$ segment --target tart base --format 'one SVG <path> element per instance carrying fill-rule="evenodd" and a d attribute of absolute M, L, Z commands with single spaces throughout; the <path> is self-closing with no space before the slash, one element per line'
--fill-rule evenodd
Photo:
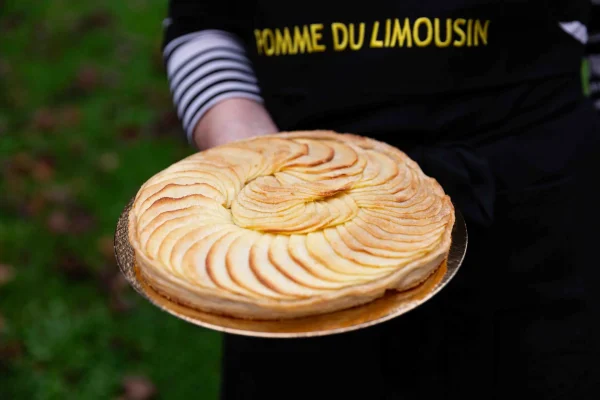
<path fill-rule="evenodd" d="M 145 281 L 135 264 L 135 255 L 128 236 L 128 218 L 133 199 L 125 208 L 118 222 L 115 237 L 115 253 L 118 264 L 127 281 L 143 297 L 162 310 L 176 317 L 198 326 L 218 331 L 248 336 L 272 338 L 293 338 L 321 336 L 341 333 L 361 329 L 387 321 L 416 308 L 430 299 L 436 294 L 454 277 L 461 265 L 465 255 L 468 241 L 467 229 L 463 218 L 459 211 L 455 209 L 455 221 L 452 232 L 452 242 L 447 259 L 438 267 L 421 283 L 411 289 L 400 292 L 387 290 L 381 296 L 364 304 L 341 310 L 318 315 L 281 320 L 253 320 L 236 318 L 199 310 L 176 302 L 160 294 Z"/>

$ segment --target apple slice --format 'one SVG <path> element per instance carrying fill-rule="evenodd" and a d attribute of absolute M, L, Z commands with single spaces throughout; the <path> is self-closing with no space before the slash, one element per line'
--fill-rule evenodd
<path fill-rule="evenodd" d="M 208 220 L 205 220 L 205 225 L 198 226 L 195 224 L 187 224 L 179 227 L 169 232 L 168 236 L 164 237 L 164 242 L 158 248 L 157 258 L 162 262 L 164 266 L 174 274 L 180 277 L 184 276 L 181 266 L 181 262 L 186 252 L 198 241 L 212 233 L 222 230 L 229 229 L 222 224 L 212 223 Z M 232 224 L 230 228 L 234 227 Z"/>
<path fill-rule="evenodd" d="M 378 228 L 393 234 L 421 234 L 423 229 L 434 229 L 446 223 L 448 216 L 441 214 L 426 220 L 391 218 L 389 216 L 376 213 L 371 210 L 361 209 L 354 220 L 358 223 L 357 219 L 361 220 L 367 225 Z"/>
<path fill-rule="evenodd" d="M 346 246 L 339 237 L 335 233 L 335 228 L 329 228 L 322 231 L 309 233 L 306 237 L 306 245 L 309 252 L 313 257 L 330 269 L 344 274 L 353 275 L 361 277 L 369 277 L 370 279 L 388 274 L 392 271 L 392 267 L 396 264 L 389 265 L 389 260 L 384 260 L 384 263 L 376 264 L 362 262 L 356 260 L 360 257 L 353 257 L 354 252 Z"/>
<path fill-rule="evenodd" d="M 410 209 L 398 208 L 397 210 L 393 207 L 385 207 L 385 203 L 383 202 L 368 208 L 362 207 L 367 211 L 375 211 L 392 219 L 397 218 L 419 220 L 426 220 L 429 218 L 434 217 L 444 210 L 442 201 L 436 201 L 428 207 L 422 210 L 419 206 L 414 206 Z"/>
<path fill-rule="evenodd" d="M 324 202 L 328 207 L 331 213 L 334 218 L 327 226 L 333 226 L 341 224 L 352 219 L 357 215 L 359 208 L 351 196 L 344 194 L 338 196 L 327 198 Z"/>
<path fill-rule="evenodd" d="M 239 228 L 232 225 L 226 226 L 221 229 L 213 232 L 201 237 L 201 240 L 196 241 L 190 246 L 187 249 L 181 258 L 181 269 L 178 271 L 190 281 L 201 286 L 216 288 L 218 287 L 213 279 L 207 270 L 207 257 L 209 252 L 216 241 L 232 232 L 239 232 Z M 185 248 L 187 243 L 181 246 L 182 251 Z M 198 232 L 195 239 L 201 236 Z M 191 241 L 189 237 L 185 241 Z"/>
<path fill-rule="evenodd" d="M 356 183 L 353 189 L 373 187 L 377 187 L 386 183 L 398 176 L 401 172 L 398 166 L 391 158 L 371 150 L 365 150 L 364 152 L 366 157 L 367 163 L 363 171 L 361 180 Z"/>
<path fill-rule="evenodd" d="M 260 230 L 264 232 L 273 233 L 283 233 L 296 234 L 314 231 L 328 224 L 333 219 L 327 208 L 320 202 L 305 203 L 305 211 L 292 218 L 284 217 L 285 218 L 274 217 L 258 221 L 252 225 L 254 229 Z"/>
<path fill-rule="evenodd" d="M 291 276 L 286 275 L 271 262 L 269 255 L 269 250 L 276 235 L 265 234 L 261 236 L 258 240 L 254 242 L 250 251 L 250 267 L 262 283 L 277 292 L 292 298 L 304 298 L 315 295 L 322 292 L 322 291 L 302 285 Z"/>
<path fill-rule="evenodd" d="M 348 265 L 354 265 L 362 267 L 363 270 L 372 271 L 371 273 L 385 271 L 391 272 L 404 264 L 401 259 L 395 258 L 374 256 L 360 251 L 356 251 L 347 246 L 340 237 L 336 229 L 330 228 L 322 232 L 322 235 L 325 236 L 328 246 L 323 246 L 323 248 L 329 248 L 329 256 L 332 263 L 336 259 L 345 260 Z M 340 254 L 344 255 L 343 259 Z"/>
<path fill-rule="evenodd" d="M 350 243 L 343 238 L 348 236 L 359 242 L 361 247 L 368 248 L 377 248 L 394 252 L 412 251 L 417 247 L 426 246 L 435 241 L 440 239 L 444 227 L 439 227 L 432 231 L 425 234 L 408 236 L 389 234 L 383 238 L 372 235 L 370 232 L 364 229 L 358 224 L 353 221 L 337 226 L 338 232 L 344 241 Z M 402 240 L 403 237 L 408 237 L 410 240 Z"/>
<path fill-rule="evenodd" d="M 247 208 L 243 207 L 238 203 L 234 202 L 231 209 L 232 217 L 232 221 L 237 225 L 249 229 L 261 230 L 261 227 L 276 223 L 282 223 L 300 218 L 305 214 L 312 203 L 307 204 L 303 203 L 294 206 L 289 209 L 274 213 L 254 211 Z"/>
<path fill-rule="evenodd" d="M 261 235 L 252 231 L 247 231 L 232 242 L 226 256 L 226 267 L 232 280 L 238 285 L 259 295 L 277 299 L 292 298 L 293 296 L 287 295 L 274 287 L 257 274 L 253 262 L 251 252 L 257 242 L 261 239 Z"/>
<path fill-rule="evenodd" d="M 229 201 L 229 197 L 234 195 L 233 187 L 228 187 L 227 183 L 219 176 L 215 172 L 211 171 L 190 170 L 183 172 L 176 172 L 160 176 L 156 176 L 147 182 L 153 185 L 162 183 L 166 184 L 171 183 L 176 179 L 194 179 L 196 183 L 202 183 L 210 185 L 216 189 L 226 197 L 227 201 Z M 142 190 L 146 188 L 147 187 L 143 187 Z"/>
<path fill-rule="evenodd" d="M 312 274 L 319 278 L 332 282 L 355 284 L 367 281 L 371 277 L 358 274 L 354 274 L 342 273 L 337 270 L 323 264 L 310 253 L 307 246 L 307 236 L 303 235 L 291 235 L 289 238 L 288 248 L 291 258 Z"/>
<path fill-rule="evenodd" d="M 333 196 L 341 192 L 349 190 L 352 186 L 360 177 L 359 175 L 353 176 L 347 176 L 319 181 L 309 181 L 301 179 L 296 176 L 292 175 L 287 172 L 279 172 L 274 175 L 277 180 L 281 182 L 282 186 L 293 188 L 294 192 L 299 195 L 304 194 L 321 198 Z"/>
<path fill-rule="evenodd" d="M 381 240 L 374 238 L 367 234 L 356 237 L 350 234 L 344 226 L 338 226 L 336 234 L 344 243 L 348 248 L 356 252 L 366 254 L 377 257 L 403 259 L 430 251 L 438 245 L 440 241 L 439 237 L 417 243 L 405 243 Z"/>
<path fill-rule="evenodd" d="M 226 262 L 226 257 L 230 252 L 230 248 L 233 242 L 247 233 L 242 228 L 231 232 L 226 233 L 215 241 L 209 249 L 205 257 L 205 271 L 212 281 L 219 287 L 229 292 L 251 297 L 258 297 L 255 293 L 236 283 L 231 277 L 228 270 Z M 197 253 L 196 262 L 200 262 L 203 259 L 204 253 Z"/>
<path fill-rule="evenodd" d="M 324 140 L 320 141 L 321 145 L 326 146 L 332 149 L 334 154 L 333 158 L 330 160 L 317 165 L 313 165 L 304 167 L 298 166 L 293 168 L 289 168 L 288 172 L 293 171 L 297 173 L 314 174 L 322 175 L 337 170 L 346 169 L 356 164 L 359 160 L 358 150 L 359 152 L 361 150 L 350 145 L 335 141 Z"/>
<path fill-rule="evenodd" d="M 308 147 L 308 152 L 307 154 L 290 161 L 281 166 L 281 170 L 284 170 L 288 168 L 311 167 L 329 162 L 333 159 L 335 153 L 333 148 L 319 141 L 307 139 L 297 139 L 293 142 L 304 144 Z"/>
<path fill-rule="evenodd" d="M 216 215 L 221 215 L 225 219 L 229 220 L 230 218 L 228 211 L 222 206 L 214 200 L 201 195 L 191 195 L 180 199 L 164 198 L 157 200 L 148 209 L 136 216 L 140 224 L 138 231 L 142 230 L 156 218 L 171 218 L 169 213 L 194 207 L 199 207 L 209 213 Z"/>
<path fill-rule="evenodd" d="M 373 236 L 379 239 L 388 240 L 394 240 L 406 242 L 419 241 L 422 236 L 435 236 L 437 231 L 445 229 L 445 220 L 441 219 L 436 223 L 432 223 L 428 225 L 419 226 L 409 225 L 401 225 L 391 224 L 393 233 L 385 230 L 378 226 L 371 223 L 366 223 L 357 213 L 357 218 L 354 218 L 348 229 L 361 229 L 366 231 Z"/>
<path fill-rule="evenodd" d="M 180 198 L 197 194 L 212 199 L 221 205 L 225 204 L 226 196 L 216 188 L 206 183 L 198 183 L 196 182 L 185 184 L 177 182 L 170 182 L 165 184 L 163 183 L 146 188 L 143 194 L 140 198 L 140 202 L 138 207 L 136 210 L 137 213 L 143 212 L 153 204 L 157 200 L 163 197 L 176 198 Z"/>
<path fill-rule="evenodd" d="M 200 226 L 216 224 L 228 223 L 221 218 L 208 215 L 194 214 L 195 215 L 182 216 L 167 220 L 152 230 L 144 231 L 142 236 L 140 236 L 140 245 L 146 249 L 147 255 L 151 258 L 157 257 L 161 243 L 168 238 L 172 231 L 184 226 L 189 226 L 190 229 L 196 226 Z"/>
<path fill-rule="evenodd" d="M 244 140 L 239 142 L 233 142 L 224 146 L 223 149 L 226 149 L 239 147 L 256 151 L 264 157 L 264 162 L 270 167 L 262 173 L 265 175 L 270 175 L 275 172 L 280 170 L 286 164 L 304 155 L 308 154 L 308 145 L 295 142 L 281 138 L 269 137 L 256 137 L 248 140 Z"/>
<path fill-rule="evenodd" d="M 351 194 L 372 193 L 385 193 L 392 194 L 400 192 L 410 188 L 411 184 L 413 185 L 417 178 L 412 170 L 408 169 L 404 166 L 398 166 L 398 173 L 389 179 L 377 185 L 360 186 L 358 185 L 351 190 Z"/>
<path fill-rule="evenodd" d="M 352 281 L 333 281 L 329 270 L 321 266 L 317 263 L 311 264 L 311 268 L 306 268 L 296 261 L 291 255 L 289 250 L 291 236 L 283 235 L 274 235 L 270 244 L 268 251 L 268 256 L 269 260 L 280 272 L 291 280 L 303 286 L 314 289 L 337 289 L 352 284 Z M 322 275 L 330 276 L 330 280 L 321 278 Z M 314 273 L 313 271 L 320 268 L 325 271 Z"/>
<path fill-rule="evenodd" d="M 169 221 L 173 220 L 180 221 L 185 221 L 186 218 L 191 219 L 199 223 L 205 219 L 209 218 L 215 222 L 226 223 L 230 223 L 231 219 L 228 214 L 219 212 L 218 210 L 204 210 L 199 206 L 194 206 L 183 209 L 166 212 L 157 215 L 153 218 L 146 221 L 146 225 L 140 226 L 141 230 L 137 231 L 137 236 L 139 241 L 142 246 L 145 246 L 151 234 Z"/>
<path fill-rule="evenodd" d="M 172 271 L 178 275 L 183 276 L 196 275 L 195 266 L 186 264 L 192 261 L 194 251 L 200 251 L 201 244 L 210 234 L 212 239 L 208 239 L 208 246 L 211 246 L 214 241 L 223 234 L 240 229 L 233 224 L 214 224 L 212 225 L 206 225 L 199 227 L 189 228 L 188 232 L 177 238 L 171 250 L 171 253 L 167 265 L 171 266 Z"/>

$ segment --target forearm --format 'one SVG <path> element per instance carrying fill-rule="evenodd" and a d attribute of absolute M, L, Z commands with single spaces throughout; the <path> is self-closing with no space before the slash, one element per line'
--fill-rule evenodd
<path fill-rule="evenodd" d="M 253 100 L 241 98 L 231 98 L 222 101 L 211 108 L 200 120 L 196 126 L 193 135 L 193 140 L 196 146 L 201 150 L 245 138 L 277 132 L 277 128 L 267 111 L 262 104 Z"/>

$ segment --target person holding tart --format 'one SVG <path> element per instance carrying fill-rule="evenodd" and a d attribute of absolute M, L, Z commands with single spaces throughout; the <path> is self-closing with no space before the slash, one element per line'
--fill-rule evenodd
<path fill-rule="evenodd" d="M 151 181 L 187 184 L 175 172 L 208 165 L 224 178 L 197 190 L 219 204 L 226 204 L 230 213 L 210 212 L 205 224 L 244 227 L 261 233 L 223 235 L 211 255 L 203 252 L 214 284 L 240 291 L 239 282 L 253 282 L 249 292 L 282 299 L 241 304 L 228 298 L 231 314 L 278 315 L 289 296 L 311 295 L 343 281 L 340 276 L 297 278 L 307 266 L 299 261 L 308 252 L 322 263 L 361 275 L 357 265 L 410 258 L 416 241 L 399 239 L 389 248 L 383 242 L 408 237 L 398 204 L 422 192 L 423 215 L 415 202 L 409 209 L 433 227 L 417 229 L 419 248 L 445 255 L 444 235 L 453 225 L 454 206 L 464 215 L 469 231 L 469 246 L 463 267 L 451 284 L 432 300 L 397 319 L 358 331 L 312 339 L 263 339 L 224 335 L 221 399 L 363 398 L 368 399 L 452 399 L 470 395 L 488 398 L 506 398 L 518 392 L 536 399 L 592 399 L 600 390 L 597 335 L 592 321 L 599 311 L 595 248 L 599 213 L 592 195 L 599 146 L 600 123 L 594 104 L 581 88 L 581 63 L 587 48 L 592 11 L 590 1 L 494 0 L 332 2 L 211 2 L 171 0 L 165 23 L 164 58 L 173 101 L 190 144 L 203 152 Z M 157 193 L 149 188 L 131 213 L 140 220 L 169 209 L 168 203 L 154 206 L 150 198 Z M 184 254 L 173 241 L 167 257 L 174 272 L 186 277 Z M 295 282 L 269 281 L 271 265 L 289 273 Z M 266 193 L 279 193 L 280 205 L 263 208 Z M 387 223 L 399 233 L 384 238 L 381 229 Z M 216 253 L 232 248 L 230 266 Z M 143 241 L 152 247 L 151 236 L 167 238 L 149 229 Z M 375 171 L 369 181 L 382 185 L 370 192 L 366 171 Z M 408 287 L 426 277 L 424 272 L 412 281 L 399 279 Z M 402 198 L 400 188 L 410 187 L 415 192 Z M 309 221 L 302 208 L 322 217 Z M 228 153 L 248 162 L 233 165 Z M 194 234 L 172 226 L 178 237 Z M 302 194 L 289 189 L 301 180 Z M 368 211 L 381 201 L 381 214 Z M 316 310 L 297 306 L 298 315 Z M 156 243 L 156 256 L 168 250 Z M 370 214 L 372 224 L 357 216 Z M 368 282 L 382 282 L 376 273 Z"/>

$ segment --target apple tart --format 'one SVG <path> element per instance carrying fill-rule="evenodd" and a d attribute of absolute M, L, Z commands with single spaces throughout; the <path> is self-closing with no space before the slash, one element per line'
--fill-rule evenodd
<path fill-rule="evenodd" d="M 136 195 L 129 216 L 129 237 L 142 278 L 157 292 L 173 301 L 202 311 L 240 318 L 266 320 L 294 318 L 331 312 L 364 304 L 384 295 L 387 290 L 407 290 L 423 282 L 448 256 L 455 217 L 452 202 L 435 179 L 425 175 L 416 163 L 400 150 L 381 142 L 361 136 L 325 131 L 299 131 L 252 138 L 227 144 L 194 154 L 168 167 L 145 182 Z"/>

